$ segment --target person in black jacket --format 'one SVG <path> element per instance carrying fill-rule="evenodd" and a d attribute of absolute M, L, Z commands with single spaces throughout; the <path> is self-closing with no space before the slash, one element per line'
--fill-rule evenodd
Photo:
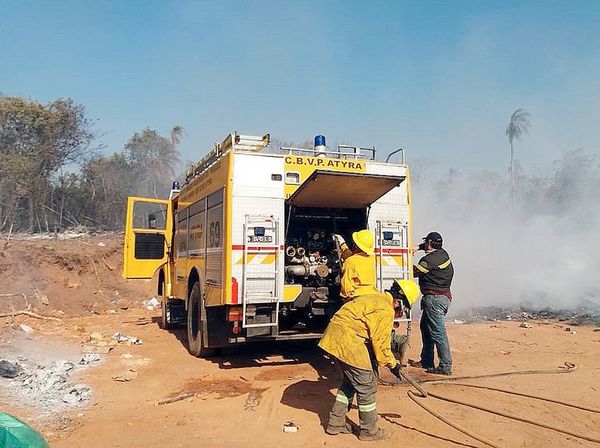
<path fill-rule="evenodd" d="M 437 232 L 431 232 L 425 237 L 423 242 L 417 250 L 424 250 L 426 253 L 413 268 L 414 277 L 418 278 L 422 296 L 421 304 L 422 314 L 420 325 L 423 346 L 420 361 L 413 363 L 414 366 L 425 368 L 428 373 L 447 375 L 452 375 L 452 359 L 450 347 L 445 325 L 445 317 L 452 299 L 450 288 L 454 273 L 453 265 L 448 253 L 442 248 L 443 240 L 441 235 Z M 434 348 L 437 349 L 439 363 L 437 368 L 434 364 Z"/>

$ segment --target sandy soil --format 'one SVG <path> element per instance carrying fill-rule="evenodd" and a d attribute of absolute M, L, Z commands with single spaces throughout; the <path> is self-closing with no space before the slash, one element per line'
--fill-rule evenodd
<path fill-rule="evenodd" d="M 28 320 L 41 344 L 76 347 L 85 341 L 90 332 L 99 332 L 109 335 L 116 331 L 141 337 L 143 344 L 138 346 L 117 346 L 98 366 L 82 371 L 77 379 L 93 387 L 92 401 L 89 406 L 45 421 L 36 420 L 36 409 L 3 402 L 5 409 L 28 421 L 45 433 L 52 447 L 160 447 L 223 446 L 241 442 L 263 446 L 281 445 L 299 447 L 360 445 L 354 435 L 326 436 L 323 427 L 338 381 L 337 370 L 312 343 L 255 346 L 208 360 L 192 358 L 186 351 L 184 331 L 165 332 L 159 328 L 151 312 L 140 310 L 114 315 L 99 315 L 66 319 L 62 324 Z M 577 364 L 577 369 L 569 374 L 514 376 L 472 381 L 473 384 L 483 384 L 565 400 L 584 405 L 600 407 L 599 379 L 600 333 L 591 328 L 577 327 L 574 335 L 558 323 L 534 323 L 531 329 L 520 328 L 514 321 L 449 327 L 455 360 L 455 375 L 470 375 L 532 369 L 553 369 L 567 361 Z M 381 387 L 377 396 L 381 426 L 392 430 L 392 436 L 380 446 L 482 446 L 429 416 L 406 397 L 406 387 Z M 429 405 L 458 423 L 506 447 L 544 447 L 589 446 L 593 444 L 478 411 L 431 399 Z M 562 427 L 600 437 L 600 415 L 498 393 L 442 384 L 427 386 L 438 393 L 544 421 Z M 140 376 L 129 382 L 116 382 L 111 378 L 133 366 Z M 298 433 L 283 433 L 282 426 L 292 420 L 299 428 Z M 432 377 L 410 367 L 409 372 L 422 379 Z M 157 402 L 185 396 L 190 398 L 161 405 Z M 419 344 L 414 341 L 410 354 L 416 357 Z M 354 409 L 349 416 L 357 423 L 357 413 Z"/>
<path fill-rule="evenodd" d="M 49 301 L 65 309 L 72 305 L 74 313 L 61 315 L 62 322 L 42 321 L 24 317 L 0 320 L 0 351 L 47 357 L 77 357 L 94 331 L 109 337 L 116 331 L 142 338 L 143 345 L 118 345 L 97 364 L 79 372 L 76 379 L 92 387 L 92 400 L 87 406 L 41 418 L 39 409 L 21 404 L 3 394 L 0 379 L 0 409 L 25 420 L 42 432 L 53 448 L 80 447 L 216 447 L 242 444 L 246 446 L 345 447 L 363 445 L 354 435 L 327 436 L 323 428 L 339 379 L 336 367 L 311 343 L 269 344 L 244 348 L 209 359 L 198 359 L 187 354 L 184 328 L 168 332 L 158 328 L 158 312 L 141 309 L 139 304 L 148 296 L 148 284 L 121 283 L 115 277 L 110 285 L 127 291 L 128 310 L 117 307 L 115 313 L 106 312 L 113 304 L 106 296 L 93 313 L 80 313 L 87 308 L 83 299 L 68 303 L 72 288 L 55 289 Z M 566 361 L 575 363 L 578 369 L 567 374 L 510 376 L 468 381 L 474 384 L 494 386 L 600 408 L 600 332 L 593 327 L 572 327 L 567 332 L 565 323 L 531 322 L 532 328 L 521 328 L 518 322 L 491 322 L 486 324 L 448 325 L 457 375 L 473 375 L 534 369 L 556 369 Z M 378 391 L 378 408 L 381 426 L 392 431 L 391 437 L 377 446 L 446 447 L 483 446 L 436 420 L 409 399 L 404 386 L 382 387 Z M 461 425 L 505 447 L 583 447 L 595 444 L 486 413 L 429 398 L 428 405 Z M 441 394 L 524 416 L 600 438 L 600 415 L 543 402 L 455 385 L 441 384 L 427 387 Z M 418 325 L 415 325 L 410 356 L 417 359 L 420 346 Z M 138 377 L 128 382 L 116 382 L 112 376 L 134 369 Z M 96 275 L 88 265 L 87 272 L 79 276 L 94 291 Z M 28 324 L 35 331 L 25 337 L 15 338 L 20 323 Z M 300 427 L 297 433 L 284 433 L 282 427 L 288 420 Z M 433 378 L 420 370 L 409 368 L 410 373 L 421 379 Z M 355 408 L 348 417 L 354 422 L 359 421 Z M 107 284 L 111 277 L 102 280 Z"/>
<path fill-rule="evenodd" d="M 154 284 L 149 281 L 130 282 L 121 278 L 122 264 L 122 234 L 102 234 L 96 236 L 76 238 L 68 240 L 53 239 L 37 240 L 13 240 L 4 250 L 4 242 L 0 240 L 0 291 L 0 313 L 25 308 L 28 304 L 38 311 L 55 316 L 68 315 L 82 315 L 127 307 L 142 295 L 151 296 L 155 289 Z M 25 293 L 26 300 L 20 295 Z M 12 298 L 6 294 L 15 294 Z"/>

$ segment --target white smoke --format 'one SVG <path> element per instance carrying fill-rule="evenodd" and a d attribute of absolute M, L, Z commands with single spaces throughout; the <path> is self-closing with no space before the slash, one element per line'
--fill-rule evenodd
<path fill-rule="evenodd" d="M 463 173 L 452 169 L 442 174 L 440 168 L 417 162 L 413 182 L 413 213 L 416 233 L 415 238 L 421 237 L 430 231 L 439 231 L 444 238 L 444 246 L 450 254 L 455 268 L 455 278 L 453 284 L 454 305 L 461 308 L 494 305 L 510 305 L 523 304 L 536 307 L 573 308 L 588 303 L 600 304 L 599 260 L 600 248 L 600 167 L 595 156 L 577 150 L 568 152 L 542 175 L 518 175 L 518 204 L 513 211 L 508 174 L 492 172 Z"/>

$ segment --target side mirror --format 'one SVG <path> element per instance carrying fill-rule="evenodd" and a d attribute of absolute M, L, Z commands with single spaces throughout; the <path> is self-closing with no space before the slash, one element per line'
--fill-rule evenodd
<path fill-rule="evenodd" d="M 151 229 L 156 229 L 157 222 L 156 219 L 156 215 L 154 214 L 149 214 L 148 217 L 148 228 Z"/>

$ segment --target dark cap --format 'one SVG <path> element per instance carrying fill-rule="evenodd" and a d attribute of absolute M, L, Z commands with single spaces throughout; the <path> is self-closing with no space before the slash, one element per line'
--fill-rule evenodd
<path fill-rule="evenodd" d="M 423 238 L 423 240 L 428 241 L 432 241 L 430 242 L 442 244 L 443 242 L 442 236 L 437 232 L 429 232 L 426 237 Z"/>

